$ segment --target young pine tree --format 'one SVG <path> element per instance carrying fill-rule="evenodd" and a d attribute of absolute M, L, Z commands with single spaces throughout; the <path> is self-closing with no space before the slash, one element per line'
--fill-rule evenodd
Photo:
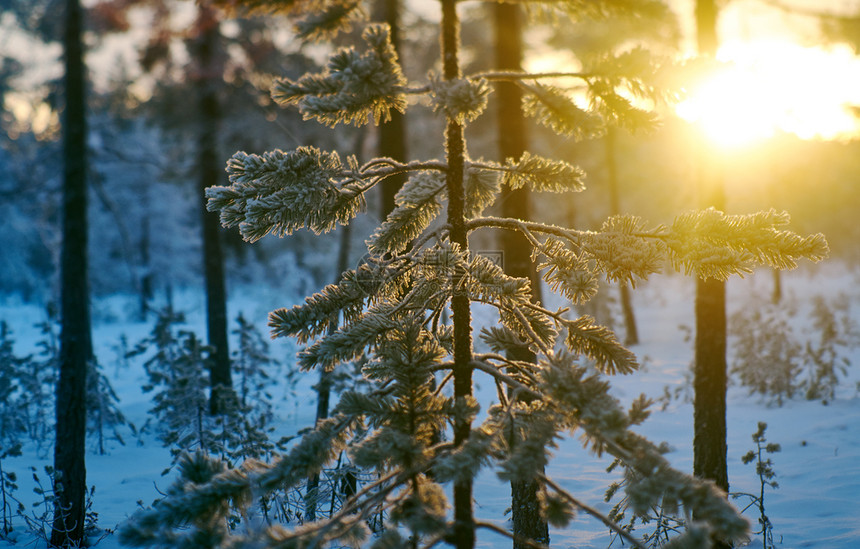
<path fill-rule="evenodd" d="M 39 350 L 35 357 L 30 357 L 26 364 L 26 370 L 19 379 L 20 390 L 18 404 L 22 417 L 26 418 L 28 432 L 31 439 L 35 441 L 40 449 L 51 440 L 48 434 L 55 425 L 53 410 L 55 400 L 52 390 L 57 381 L 60 359 L 60 342 L 52 315 L 49 310 L 49 318 L 37 324 L 41 335 L 36 345 Z"/>
<path fill-rule="evenodd" d="M 672 541 L 676 547 L 706 547 L 711 536 L 731 542 L 745 537 L 749 525 L 713 485 L 672 469 L 657 447 L 629 429 L 648 417 L 644 397 L 625 410 L 609 393 L 603 374 L 628 373 L 637 368 L 636 357 L 590 317 L 573 317 L 568 310 L 551 310 L 531 301 L 530 280 L 507 276 L 498 265 L 469 249 L 468 234 L 490 228 L 516 231 L 528 239 L 547 285 L 579 304 L 595 294 L 598 276 L 634 283 L 660 270 L 666 261 L 692 274 L 724 279 L 761 263 L 788 268 L 799 258 L 821 259 L 827 252 L 823 236 L 802 237 L 783 229 L 788 215 L 771 212 L 731 217 L 713 209 L 681 215 L 669 226 L 649 228 L 642 220 L 624 215 L 609 219 L 598 233 L 482 214 L 503 186 L 546 192 L 582 191 L 582 172 L 574 166 L 528 153 L 499 162 L 474 160 L 468 156 L 463 127 L 482 114 L 494 81 L 514 80 L 523 88 L 527 113 L 566 136 L 599 131 L 608 118 L 634 126 L 653 123 L 653 115 L 634 106 L 618 92 L 622 87 L 644 96 L 659 93 L 646 80 L 654 73 L 643 50 L 602 58 L 582 72 L 562 76 L 580 83 L 589 96 L 589 109 L 581 108 L 563 89 L 543 83 L 541 76 L 513 72 L 461 75 L 459 47 L 459 19 L 455 0 L 443 0 L 440 26 L 442 70 L 422 85 L 408 86 L 384 24 L 364 27 L 361 47 L 335 51 L 325 72 L 276 83 L 272 96 L 281 104 L 297 106 L 304 116 L 332 126 L 384 121 L 392 109 L 405 110 L 408 95 L 421 95 L 446 119 L 444 160 L 400 162 L 380 157 L 365 163 L 311 147 L 257 154 L 236 153 L 228 163 L 231 186 L 209 188 L 209 208 L 220 211 L 222 224 L 237 228 L 248 241 L 305 229 L 320 233 L 349 222 L 364 206 L 366 192 L 393 174 L 409 175 L 392 212 L 367 241 L 368 260 L 298 306 L 274 311 L 269 318 L 274 336 L 293 336 L 307 347 L 297 356 L 302 369 L 328 369 L 366 354 L 363 374 L 375 383 L 369 392 L 344 392 L 332 413 L 283 455 L 267 464 L 252 461 L 230 470 L 200 457 L 185 459 L 177 489 L 151 509 L 139 513 L 122 531 L 123 543 L 138 546 L 190 546 L 318 547 L 333 542 L 385 547 L 414 547 L 444 542 L 459 548 L 473 548 L 478 528 L 511 535 L 506 529 L 475 516 L 473 482 L 480 469 L 491 468 L 503 481 L 533 479 L 541 484 L 541 511 L 553 527 L 565 526 L 578 509 L 595 515 L 636 548 L 644 545 L 608 519 L 542 473 L 560 434 L 577 430 L 588 449 L 616 457 L 624 471 L 626 494 L 633 512 L 647 513 L 655 504 L 684 519 L 686 530 Z M 279 524 L 254 526 L 232 532 L 224 527 L 231 504 L 242 509 L 272 490 L 301 485 L 346 449 L 355 464 L 378 471 L 378 480 L 359 489 L 335 515 L 291 529 Z M 321 13 L 316 2 L 292 2 L 287 9 L 301 17 L 304 32 L 314 24 L 329 31 L 355 13 L 355 3 L 333 2 Z M 483 303 L 498 312 L 498 323 L 480 332 L 489 352 L 478 353 L 473 345 L 472 303 Z M 485 376 L 498 387 L 498 401 L 482 413 L 473 393 L 474 375 Z M 387 513 L 387 529 L 371 540 L 366 521 L 382 509 Z M 536 355 L 535 363 L 509 358 L 504 352 L 526 344 Z M 598 4 L 571 2 L 574 8 L 599 10 Z M 264 0 L 251 0 L 249 7 L 266 8 Z M 329 328 L 336 314 L 342 319 L 336 331 Z M 600 371 L 596 374 L 582 364 L 587 360 Z M 568 4 L 551 3 L 549 9 L 564 9 Z"/>
<path fill-rule="evenodd" d="M 19 444 L 20 437 L 26 432 L 26 416 L 22 413 L 18 403 L 21 398 L 20 379 L 27 375 L 27 366 L 31 359 L 30 357 L 19 357 L 14 354 L 14 337 L 11 329 L 5 321 L 0 321 L 0 448 L 12 447 Z"/>
<path fill-rule="evenodd" d="M 216 438 L 210 428 L 211 422 L 207 412 L 208 396 L 208 380 L 206 364 L 206 348 L 194 332 L 176 329 L 177 324 L 184 323 L 184 315 L 168 306 L 158 312 L 158 317 L 150 335 L 136 345 L 130 354 L 134 356 L 153 351 L 144 364 L 149 381 L 143 388 L 146 392 L 153 391 L 153 406 L 150 412 L 158 421 L 158 434 L 165 446 L 172 446 L 174 455 L 178 456 L 182 450 L 200 449 L 210 450 Z"/>
<path fill-rule="evenodd" d="M 123 426 L 133 427 L 125 417 L 119 407 L 119 398 L 116 394 L 109 380 L 95 360 L 92 360 L 88 368 L 86 401 L 87 399 L 87 414 L 88 434 L 96 436 L 99 455 L 106 455 L 106 438 L 112 438 L 121 444 L 125 444 L 119 429 Z"/>

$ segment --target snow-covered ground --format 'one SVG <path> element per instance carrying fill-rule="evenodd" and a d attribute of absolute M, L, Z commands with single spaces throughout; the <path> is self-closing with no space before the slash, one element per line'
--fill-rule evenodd
<path fill-rule="evenodd" d="M 857 397 L 859 351 L 852 352 L 850 373 L 837 390 L 837 398 L 826 405 L 796 398 L 779 407 L 768 406 L 741 386 L 731 386 L 728 399 L 728 443 L 729 477 L 732 491 L 758 493 L 759 483 L 754 464 L 744 465 L 740 457 L 755 446 L 750 438 L 760 420 L 768 423 L 767 440 L 781 444 L 782 451 L 771 455 L 780 488 L 766 491 L 765 501 L 778 547 L 834 549 L 860 547 L 860 401 Z M 693 326 L 693 283 L 678 275 L 656 277 L 633 293 L 641 343 L 633 348 L 646 365 L 639 373 L 612 378 L 613 392 L 624 402 L 644 393 L 657 399 L 666 387 L 682 385 L 692 356 L 692 344 L 685 340 L 685 327 Z M 171 475 L 160 475 L 170 462 L 169 452 L 148 434 L 140 442 L 127 434 L 125 447 L 111 441 L 107 456 L 87 455 L 88 485 L 95 486 L 93 509 L 98 513 L 100 527 L 113 530 L 141 505 L 149 505 L 170 482 Z M 120 407 L 128 419 L 139 426 L 145 422 L 151 395 L 141 391 L 145 376 L 138 360 L 126 368 L 116 367 L 117 346 L 123 334 L 131 344 L 146 336 L 152 325 L 124 321 L 129 300 L 116 298 L 97 302 L 94 329 L 98 357 L 120 398 Z M 580 499 L 606 512 L 610 504 L 603 503 L 603 493 L 613 478 L 604 471 L 610 463 L 583 450 L 575 436 L 562 442 L 548 473 Z M 842 299 L 853 305 L 851 317 L 860 324 L 860 291 L 857 277 L 836 264 L 821 268 L 800 270 L 782 275 L 786 296 L 803 304 L 814 294 Z M 658 404 L 640 431 L 655 442 L 666 441 L 674 450 L 668 455 L 674 466 L 689 472 L 692 467 L 692 405 L 681 400 L 673 400 L 662 412 Z M 0 305 L 0 318 L 13 328 L 17 355 L 31 353 L 39 332 L 32 326 L 46 318 L 43 309 L 9 299 Z M 582 512 L 567 530 L 551 530 L 553 547 L 586 549 L 607 547 L 611 543 L 606 527 Z M 309 388 L 317 378 L 311 373 L 299 384 L 298 396 L 277 401 L 284 435 L 311 425 L 316 402 Z M 483 519 L 503 522 L 509 503 L 509 488 L 488 472 L 479 478 L 476 487 L 476 514 Z M 43 465 L 50 465 L 50 452 L 28 443 L 21 457 L 3 459 L 3 469 L 19 474 L 17 497 L 26 503 L 34 499 L 31 465 L 43 476 Z M 747 279 L 730 281 L 728 292 L 730 313 L 756 302 L 756 296 L 770 293 L 771 278 L 766 272 Z M 299 301 L 299 295 L 278 302 L 261 302 L 244 292 L 231 302 L 231 319 L 240 311 L 264 328 L 266 310 Z M 203 308 L 197 296 L 178 296 L 177 308 L 187 313 L 189 327 L 203 334 Z M 0 547 L 44 547 L 18 519 L 10 541 L 0 541 Z M 507 539 L 481 531 L 480 547 L 509 547 Z M 296 350 L 290 341 L 273 342 L 273 355 L 288 359 Z M 485 405 L 494 397 L 490 382 L 476 377 Z M 109 535 L 98 543 L 104 549 L 120 547 L 116 536 Z M 757 516 L 751 508 L 747 515 L 756 527 Z M 761 546 L 761 540 L 754 536 L 750 545 Z M 802 329 L 802 318 L 792 320 Z"/>

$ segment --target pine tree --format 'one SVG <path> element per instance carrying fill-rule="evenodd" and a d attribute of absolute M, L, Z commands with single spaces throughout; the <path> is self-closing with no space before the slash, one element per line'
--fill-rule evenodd
<path fill-rule="evenodd" d="M 629 216 L 612 217 L 596 232 L 482 214 L 503 186 L 542 192 L 582 191 L 582 172 L 573 165 L 528 153 L 500 162 L 469 158 L 463 128 L 484 111 L 493 81 L 516 81 L 523 88 L 526 111 L 541 123 L 565 135 L 600 133 L 608 119 L 632 126 L 652 125 L 655 117 L 618 93 L 622 87 L 648 98 L 663 94 L 648 83 L 655 70 L 644 50 L 636 50 L 602 58 L 578 73 L 551 76 L 576 80 L 588 93 L 589 109 L 582 108 L 560 87 L 543 83 L 543 76 L 504 71 L 462 76 L 459 55 L 459 19 L 454 0 L 442 0 L 442 72 L 421 86 L 408 86 L 384 24 L 365 25 L 362 46 L 335 51 L 324 73 L 279 81 L 272 90 L 276 102 L 297 107 L 304 116 L 332 126 L 384 121 L 392 109 L 405 110 L 408 95 L 421 95 L 446 119 L 444 160 L 402 162 L 380 157 L 366 163 L 308 146 L 262 154 L 237 153 L 228 161 L 229 186 L 208 189 L 209 208 L 220 212 L 223 226 L 234 227 L 249 241 L 306 229 L 320 234 L 347 223 L 363 209 L 367 191 L 393 174 L 409 174 L 391 213 L 368 240 L 368 260 L 295 307 L 270 313 L 273 336 L 292 336 L 307 347 L 297 356 L 301 368 L 325 370 L 366 355 L 363 374 L 374 383 L 370 392 L 344 391 L 332 414 L 272 463 L 250 462 L 228 471 L 211 459 L 189 458 L 172 494 L 136 516 L 121 532 L 122 542 L 136 546 L 194 546 L 317 547 L 332 542 L 403 548 L 445 542 L 459 548 L 473 548 L 479 527 L 512 536 L 505 529 L 474 517 L 473 478 L 484 468 L 493 469 L 502 480 L 529 479 L 542 484 L 541 511 L 551 525 L 564 527 L 578 509 L 596 516 L 636 548 L 643 544 L 542 473 L 560 433 L 577 430 L 587 448 L 616 457 L 624 470 L 626 495 L 634 512 L 645 513 L 656 504 L 681 517 L 697 516 L 674 542 L 678 546 L 706 546 L 710 534 L 729 542 L 742 539 L 749 526 L 715 486 L 672 469 L 658 448 L 630 429 L 648 416 L 644 396 L 626 410 L 609 393 L 604 375 L 631 372 L 638 366 L 635 356 L 592 319 L 532 303 L 530 280 L 506 275 L 498 265 L 469 249 L 468 233 L 489 229 L 516 231 L 528 239 L 548 286 L 578 304 L 595 295 L 598 276 L 633 284 L 661 270 L 665 261 L 687 273 L 724 279 L 762 264 L 789 268 L 802 258 L 820 260 L 828 252 L 822 235 L 802 237 L 784 228 L 789 216 L 772 211 L 733 217 L 712 209 L 680 215 L 668 226 L 649 227 L 643 220 Z M 243 509 L 259 495 L 302 483 L 347 449 L 355 465 L 377 470 L 379 480 L 363 486 L 335 515 L 292 529 L 277 524 L 231 532 L 224 527 L 229 503 Z M 340 23 L 358 24 L 356 3 L 327 3 L 324 11 L 311 1 L 286 5 L 304 33 L 331 32 Z M 480 335 L 490 352 L 479 353 L 473 348 L 471 303 L 483 303 L 498 312 L 498 325 L 484 328 Z M 473 375 L 485 375 L 498 387 L 498 400 L 476 425 L 480 407 L 473 395 Z M 388 515 L 387 529 L 370 542 L 366 520 L 383 509 Z M 508 358 L 504 353 L 525 344 L 536 355 L 536 363 Z M 249 0 L 249 8 L 272 9 L 265 0 Z M 595 3 L 572 3 L 574 8 L 602 11 Z M 448 503 L 444 486 L 452 486 L 453 501 Z M 443 321 L 444 311 L 451 309 L 452 325 Z M 329 329 L 336 314 L 341 320 L 336 330 Z M 437 441 L 438 429 L 453 436 Z M 583 366 L 586 358 L 599 372 Z M 547 10 L 570 7 L 553 3 Z"/>
<path fill-rule="evenodd" d="M 693 470 L 696 477 L 713 480 L 725 493 L 729 491 L 727 460 L 726 396 L 728 381 L 726 351 L 727 347 L 726 282 L 715 277 L 703 277 L 696 280 L 695 313 L 696 327 L 694 357 L 694 411 Z M 721 210 L 725 208 L 725 197 L 719 168 L 703 146 L 698 157 L 700 173 L 699 189 L 701 207 L 711 207 Z M 698 48 L 701 55 L 713 57 L 718 48 L 717 25 L 718 8 L 714 0 L 696 0 L 696 24 Z M 730 548 L 731 544 L 721 540 L 714 540 L 718 549 Z"/>

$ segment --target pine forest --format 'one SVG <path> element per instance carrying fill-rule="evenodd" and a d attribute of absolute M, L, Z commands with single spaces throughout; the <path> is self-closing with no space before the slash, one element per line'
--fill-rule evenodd
<path fill-rule="evenodd" d="M 860 209 L 860 5 L 832 0 L 4 0 L 0 5 L 0 448 L 0 547 L 205 548 L 729 548 L 736 547 L 846 549 L 859 546 L 860 476 L 860 230 L 854 218 Z"/>

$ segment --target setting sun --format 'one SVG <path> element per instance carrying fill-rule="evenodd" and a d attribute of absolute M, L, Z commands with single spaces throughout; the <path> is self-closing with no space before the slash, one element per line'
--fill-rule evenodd
<path fill-rule="evenodd" d="M 712 74 L 690 88 L 688 97 L 675 108 L 678 115 L 688 121 L 698 123 L 710 140 L 723 147 L 740 147 L 766 138 L 778 131 L 792 133 L 803 139 L 839 139 L 854 136 L 860 129 L 857 118 L 851 113 L 851 108 L 860 104 L 860 64 L 847 47 L 831 49 L 805 47 L 791 42 L 768 41 L 764 42 L 731 42 L 722 47 L 718 54 L 718 60 L 725 63 L 724 69 Z"/>

